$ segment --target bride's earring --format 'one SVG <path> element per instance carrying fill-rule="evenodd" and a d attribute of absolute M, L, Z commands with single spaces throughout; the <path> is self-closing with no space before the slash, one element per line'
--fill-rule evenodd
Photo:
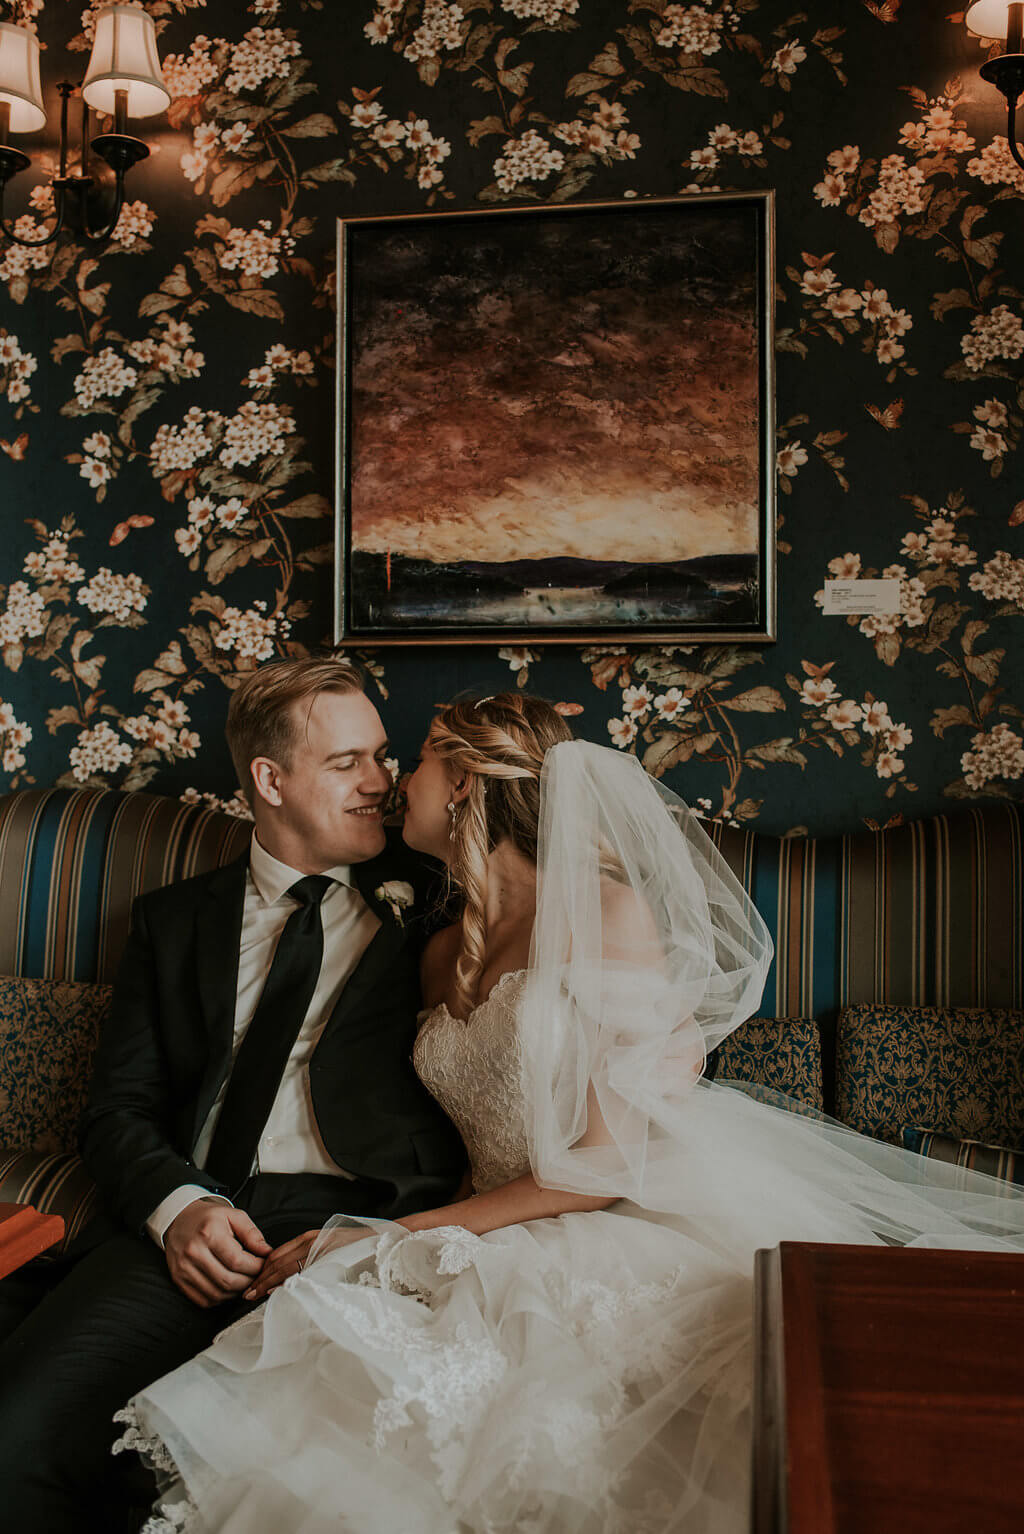
<path fill-rule="evenodd" d="M 450 822 L 449 839 L 454 841 L 456 826 L 456 807 L 453 801 L 450 800 L 446 807 L 450 817 Z"/>

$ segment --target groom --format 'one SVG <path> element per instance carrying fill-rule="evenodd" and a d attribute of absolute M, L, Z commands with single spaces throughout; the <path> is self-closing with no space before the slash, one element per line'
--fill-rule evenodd
<path fill-rule="evenodd" d="M 352 664 L 332 659 L 271 662 L 251 675 L 232 696 L 226 734 L 254 813 L 251 851 L 234 864 L 140 897 L 101 1042 L 79 1139 L 105 1207 L 63 1263 L 32 1265 L 0 1283 L 0 1485 L 9 1525 L 21 1534 L 69 1534 L 93 1527 L 115 1528 L 107 1510 L 123 1496 L 121 1461 L 111 1459 L 112 1415 L 137 1390 L 190 1357 L 247 1308 L 243 1297 L 274 1248 L 338 1212 L 392 1217 L 451 1201 L 464 1170 L 465 1155 L 454 1129 L 414 1075 L 410 1058 L 419 998 L 418 967 L 423 900 L 433 873 L 383 827 L 382 812 L 391 785 L 383 726 Z"/>

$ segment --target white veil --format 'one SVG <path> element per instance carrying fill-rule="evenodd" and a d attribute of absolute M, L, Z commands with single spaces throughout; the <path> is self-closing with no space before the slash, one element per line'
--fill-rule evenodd
<path fill-rule="evenodd" d="M 538 906 L 521 1024 L 528 1081 L 531 1164 L 539 1182 L 598 1197 L 625 1196 L 650 1208 L 665 1208 L 656 1184 L 666 1170 L 678 1116 L 710 1050 L 757 1009 L 774 948 L 759 914 L 686 804 L 648 776 L 636 758 L 583 742 L 565 742 L 547 752 L 542 775 L 538 870 Z"/>
<path fill-rule="evenodd" d="M 696 1227 L 721 1250 L 748 1251 L 786 1239 L 1024 1248 L 1024 1191 L 979 1173 L 945 1165 L 863 1136 L 786 1098 L 740 1083 L 709 1083 L 701 1077 L 707 1053 L 757 1009 L 773 948 L 764 922 L 688 807 L 649 777 L 636 759 L 596 745 L 568 741 L 548 751 L 543 771 L 536 918 L 529 971 L 520 1012 L 530 1166 L 539 1184 L 605 1200 L 629 1200 L 635 1209 Z"/>

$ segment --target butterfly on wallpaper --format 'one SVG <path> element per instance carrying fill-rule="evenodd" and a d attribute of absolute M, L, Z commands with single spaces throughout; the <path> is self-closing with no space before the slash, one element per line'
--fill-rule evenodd
<path fill-rule="evenodd" d="M 884 408 L 871 404 L 866 404 L 865 409 L 880 426 L 889 431 L 897 429 L 900 425 L 900 420 L 904 407 L 904 398 L 897 398 L 891 404 Z"/>
<path fill-rule="evenodd" d="M 109 544 L 112 548 L 123 542 L 131 530 L 153 525 L 154 518 L 147 515 L 133 514 L 124 521 L 120 522 L 114 529 L 109 538 Z"/>
<path fill-rule="evenodd" d="M 28 433 L 21 433 L 13 442 L 9 442 L 5 439 L 0 439 L 0 447 L 6 455 L 16 462 L 25 459 L 29 438 Z"/>
<path fill-rule="evenodd" d="M 864 5 L 875 18 L 884 23 L 890 23 L 895 22 L 902 0 L 881 0 L 881 3 L 876 3 L 876 0 L 863 0 Z"/>

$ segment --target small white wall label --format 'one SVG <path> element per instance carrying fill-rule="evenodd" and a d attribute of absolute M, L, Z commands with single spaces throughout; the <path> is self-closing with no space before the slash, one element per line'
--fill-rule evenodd
<path fill-rule="evenodd" d="M 824 584 L 823 615 L 891 615 L 900 613 L 900 582 L 896 579 L 827 579 Z"/>

